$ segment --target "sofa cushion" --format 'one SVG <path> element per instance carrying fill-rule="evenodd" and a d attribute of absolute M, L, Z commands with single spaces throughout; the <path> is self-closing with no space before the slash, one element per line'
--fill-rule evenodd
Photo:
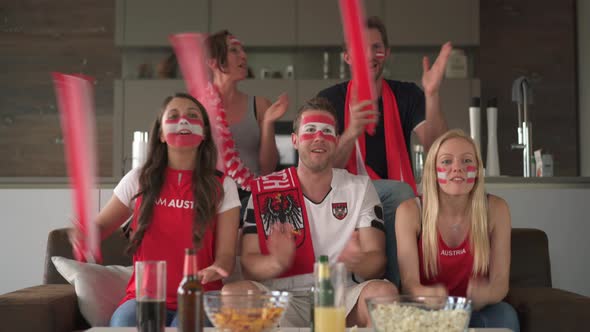
<path fill-rule="evenodd" d="M 511 235 L 511 255 L 510 278 L 510 288 L 521 287 L 552 287 L 551 276 L 550 260 L 547 236 L 543 231 L 536 229 L 513 228 Z"/>
<path fill-rule="evenodd" d="M 132 273 L 132 266 L 127 267 L 115 265 L 105 266 L 87 263 L 83 263 L 73 260 L 57 256 L 53 256 L 52 260 L 56 268 L 59 272 L 69 283 L 73 285 L 77 296 L 79 309 L 83 316 L 91 326 L 108 326 L 112 315 L 121 300 L 124 296 L 127 285 Z"/>
<path fill-rule="evenodd" d="M 590 298 L 563 290 L 545 287 L 535 287 L 531 288 L 511 288 L 505 301 L 511 304 L 518 313 L 521 331 L 547 332 L 552 331 L 580 331 L 587 330 L 590 325 Z"/>
<path fill-rule="evenodd" d="M 44 281 L 45 284 L 67 284 L 67 282 L 57 271 L 51 260 L 52 256 L 59 256 L 67 258 L 73 258 L 72 249 L 68 236 L 68 228 L 62 228 L 51 231 L 48 236 L 45 260 Z M 132 260 L 130 256 L 125 254 L 125 252 L 128 242 L 126 238 L 121 230 L 117 230 L 112 235 L 101 242 L 101 249 L 103 260 L 103 265 L 120 265 L 127 266 L 132 264 Z"/>
<path fill-rule="evenodd" d="M 64 285 L 41 285 L 22 289 L 12 292 L 4 294 L 0 296 L 0 331 L 72 331 L 80 326 L 84 326 L 83 320 L 78 310 L 76 297 L 74 289 L 70 284 Z"/>

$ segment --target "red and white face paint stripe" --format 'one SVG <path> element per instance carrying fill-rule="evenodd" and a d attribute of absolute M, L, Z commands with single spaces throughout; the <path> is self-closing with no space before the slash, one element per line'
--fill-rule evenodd
<path fill-rule="evenodd" d="M 437 172 L 437 177 L 438 183 L 443 184 L 449 183 L 448 182 L 448 169 L 443 167 L 438 167 L 436 168 Z M 467 166 L 465 170 L 466 172 L 466 182 L 469 183 L 474 183 L 476 178 L 477 178 L 477 167 L 473 166 Z"/>
<path fill-rule="evenodd" d="M 477 178 L 477 168 L 474 166 L 468 166 L 466 167 L 467 177 L 466 182 L 469 183 L 474 183 L 476 178 Z"/>
<path fill-rule="evenodd" d="M 199 146 L 203 139 L 203 122 L 199 119 L 188 119 L 184 117 L 165 120 L 163 124 L 163 129 L 166 136 L 166 142 L 172 146 L 179 147 Z"/>
<path fill-rule="evenodd" d="M 442 167 L 436 167 L 437 175 L 437 179 L 439 184 L 445 184 L 448 182 L 447 175 L 447 169 Z"/>
<path fill-rule="evenodd" d="M 332 142 L 336 143 L 336 138 L 335 121 L 331 117 L 323 115 L 312 115 L 308 116 L 302 116 L 299 132 L 300 140 L 302 141 L 315 139 L 319 137 Z"/>
<path fill-rule="evenodd" d="M 232 35 L 229 36 L 229 41 L 230 45 L 237 45 L 241 46 L 243 45 L 241 41 L 234 36 Z"/>
<path fill-rule="evenodd" d="M 375 58 L 379 60 L 381 60 L 385 58 L 385 52 L 379 51 L 375 53 Z"/>

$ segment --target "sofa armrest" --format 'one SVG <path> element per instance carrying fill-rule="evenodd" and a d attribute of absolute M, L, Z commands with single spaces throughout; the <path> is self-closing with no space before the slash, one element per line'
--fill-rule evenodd
<path fill-rule="evenodd" d="M 505 300 L 513 306 L 517 312 L 520 321 L 521 331 L 525 332 L 530 331 L 540 332 L 547 331 L 581 331 L 586 329 L 590 324 L 590 298 L 563 290 L 545 287 L 539 288 L 511 288 Z"/>
<path fill-rule="evenodd" d="M 81 316 L 78 309 L 77 298 L 73 286 L 60 284 L 58 285 L 43 285 L 31 287 L 5 294 L 0 296 L 0 322 L 2 322 L 2 328 L 8 331 L 36 331 L 69 332 L 79 328 Z"/>

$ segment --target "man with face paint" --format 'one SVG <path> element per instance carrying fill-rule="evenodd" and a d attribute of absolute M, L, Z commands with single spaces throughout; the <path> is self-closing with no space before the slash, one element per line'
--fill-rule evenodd
<path fill-rule="evenodd" d="M 327 255 L 331 263 L 342 261 L 350 272 L 346 285 L 345 300 L 348 326 L 369 326 L 370 321 L 365 301 L 367 297 L 397 294 L 397 288 L 391 283 L 382 279 L 385 269 L 385 242 L 381 204 L 369 177 L 353 175 L 342 169 L 334 169 L 332 165 L 338 141 L 336 129 L 337 122 L 333 108 L 324 98 L 314 98 L 301 107 L 293 126 L 292 142 L 299 154 L 298 168 L 291 168 L 262 177 L 255 182 L 244 220 L 241 261 L 244 275 L 252 280 L 226 285 L 224 291 L 245 291 L 288 290 L 294 295 L 280 326 L 309 327 L 309 312 L 311 305 L 308 291 L 314 285 L 313 264 L 320 255 Z"/>
<path fill-rule="evenodd" d="M 386 230 L 387 266 L 387 278 L 399 286 L 399 271 L 397 265 L 395 230 L 395 212 L 400 203 L 413 196 L 417 191 L 411 164 L 410 139 L 413 131 L 427 152 L 434 139 L 447 130 L 446 122 L 440 110 L 439 91 L 445 67 L 452 48 L 449 42 L 443 45 L 436 61 L 430 66 L 428 58 L 424 56 L 422 81 L 423 91 L 414 83 L 384 79 L 383 72 L 386 61 L 390 54 L 387 33 L 384 25 L 378 17 L 369 17 L 367 21 L 367 29 L 369 69 L 375 81 L 375 86 L 378 97 L 377 101 L 357 100 L 351 81 L 338 84 L 321 91 L 318 96 L 328 99 L 335 107 L 340 125 L 338 129 L 341 135 L 334 160 L 334 167 L 345 168 L 354 174 L 366 174 L 370 176 L 383 204 Z M 365 134 L 365 129 L 368 124 L 376 124 L 374 135 Z M 352 64 L 349 52 L 345 52 L 345 59 L 348 64 Z M 374 101 L 379 110 L 366 110 Z"/>

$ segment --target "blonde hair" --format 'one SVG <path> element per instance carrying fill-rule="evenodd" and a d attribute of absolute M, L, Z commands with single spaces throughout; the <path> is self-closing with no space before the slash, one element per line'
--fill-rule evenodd
<path fill-rule="evenodd" d="M 422 238 L 423 266 L 426 276 L 430 279 L 438 274 L 438 241 L 437 222 L 440 209 L 439 202 L 436 161 L 440 147 L 446 141 L 453 138 L 460 138 L 471 144 L 475 152 L 477 163 L 477 177 L 473 188 L 469 194 L 471 220 L 469 236 L 471 250 L 474 257 L 473 270 L 474 275 L 486 275 L 489 267 L 490 244 L 488 230 L 488 220 L 487 201 L 484 188 L 483 163 L 479 150 L 473 140 L 461 130 L 455 129 L 447 132 L 438 138 L 432 145 L 427 156 L 424 168 L 423 181 L 423 201 L 421 234 Z"/>

